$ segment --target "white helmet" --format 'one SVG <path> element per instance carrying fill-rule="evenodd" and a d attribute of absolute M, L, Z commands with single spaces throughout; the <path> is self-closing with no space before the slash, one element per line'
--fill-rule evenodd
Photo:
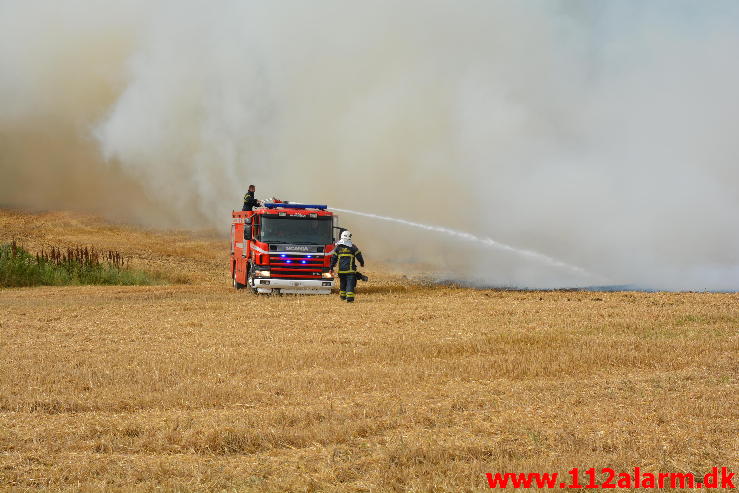
<path fill-rule="evenodd" d="M 351 241 L 352 237 L 352 233 L 350 231 L 346 230 L 342 232 L 340 238 L 343 241 Z"/>

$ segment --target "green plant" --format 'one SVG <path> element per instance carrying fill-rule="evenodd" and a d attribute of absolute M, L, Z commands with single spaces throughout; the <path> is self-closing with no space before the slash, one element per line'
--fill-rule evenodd
<path fill-rule="evenodd" d="M 63 249 L 55 247 L 44 249 L 33 255 L 13 240 L 10 244 L 0 245 L 0 287 L 19 287 L 43 285 L 78 285 L 91 284 L 114 285 L 147 285 L 160 283 L 161 279 L 144 271 L 130 268 L 126 259 L 117 251 L 100 252 L 93 247 L 79 246 Z"/>

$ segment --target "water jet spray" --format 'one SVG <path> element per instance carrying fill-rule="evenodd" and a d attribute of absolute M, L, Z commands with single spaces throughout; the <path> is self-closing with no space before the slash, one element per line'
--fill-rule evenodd
<path fill-rule="evenodd" d="M 581 267 L 567 263 L 544 254 L 529 249 L 519 248 L 501 242 L 488 237 L 480 237 L 469 233 L 440 226 L 430 225 L 415 222 L 399 218 L 395 218 L 386 216 L 340 208 L 332 207 L 331 209 L 335 211 L 391 222 L 429 231 L 450 235 L 462 240 L 479 244 L 483 246 L 515 254 L 522 257 L 528 258 L 548 266 L 557 268 L 571 272 L 585 279 L 603 281 L 607 279 L 600 275 L 594 274 Z"/>

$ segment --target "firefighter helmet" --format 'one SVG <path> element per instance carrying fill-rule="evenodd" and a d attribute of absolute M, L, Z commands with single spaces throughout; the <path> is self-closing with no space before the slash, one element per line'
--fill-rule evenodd
<path fill-rule="evenodd" d="M 346 230 L 342 232 L 340 237 L 342 241 L 351 240 L 352 238 L 352 234 L 350 231 Z"/>

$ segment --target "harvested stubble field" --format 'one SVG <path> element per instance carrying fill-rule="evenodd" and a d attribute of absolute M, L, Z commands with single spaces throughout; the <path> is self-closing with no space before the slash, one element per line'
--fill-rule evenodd
<path fill-rule="evenodd" d="M 231 289 L 227 269 L 228 244 L 225 237 L 135 229 L 69 213 L 29 214 L 0 211 L 0 242 L 16 238 L 32 251 L 46 244 L 87 244 L 121 251 L 136 266 L 168 273 L 180 284 L 134 287 L 45 287 L 0 290 L 0 486 L 10 489 L 128 490 L 343 491 L 485 491 L 485 471 L 566 471 L 575 466 L 627 470 L 639 465 L 645 471 L 706 473 L 713 465 L 737 468 L 739 444 L 739 336 L 739 294 L 667 293 L 532 292 L 477 290 L 412 282 L 384 269 L 368 269 L 372 282 L 360 285 L 357 304 L 349 306 L 332 297 L 260 297 Z M 372 267 L 373 252 L 365 252 Z"/>

